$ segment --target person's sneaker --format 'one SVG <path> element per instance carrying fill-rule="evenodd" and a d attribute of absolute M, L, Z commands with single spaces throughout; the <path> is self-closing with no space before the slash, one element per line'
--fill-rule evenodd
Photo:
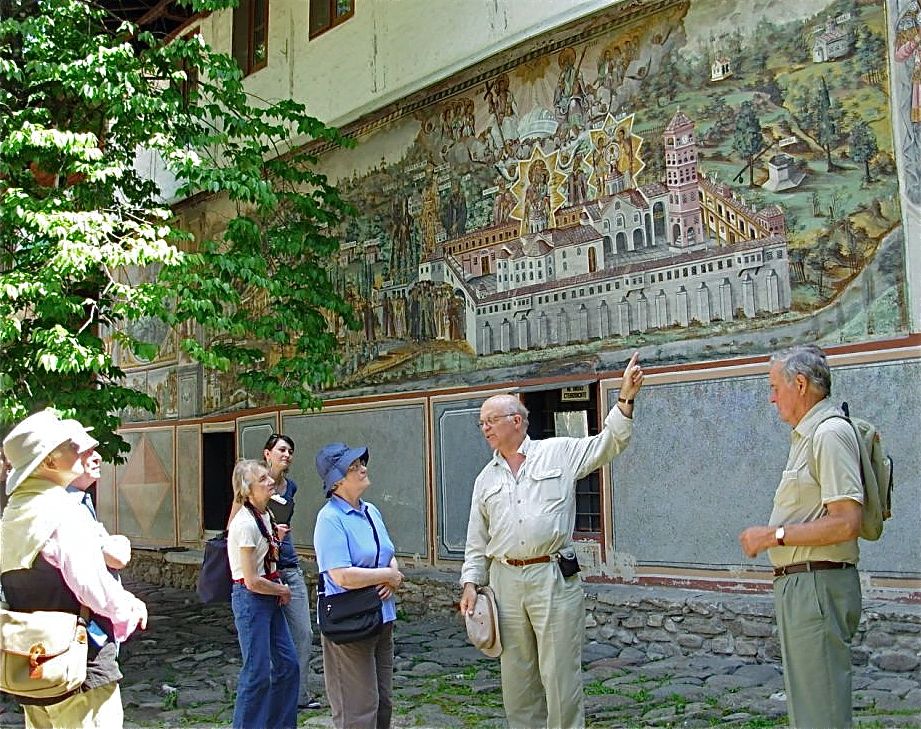
<path fill-rule="evenodd" d="M 314 710 L 322 708 L 320 701 L 313 697 L 309 697 L 299 702 L 298 707 L 299 709 L 310 710 Z"/>

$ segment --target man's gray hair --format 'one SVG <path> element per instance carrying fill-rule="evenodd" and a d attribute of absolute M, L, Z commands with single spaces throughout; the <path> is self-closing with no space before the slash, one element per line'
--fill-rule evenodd
<path fill-rule="evenodd" d="M 791 382 L 799 375 L 803 375 L 816 389 L 824 398 L 831 395 L 831 374 L 825 353 L 822 349 L 814 345 L 797 345 L 772 355 L 771 364 L 779 364 L 781 372 L 787 382 Z"/>
<path fill-rule="evenodd" d="M 529 413 L 519 396 L 513 393 L 501 393 L 487 398 L 487 402 L 493 400 L 500 402 L 507 408 L 509 415 L 520 415 L 526 428 L 528 423 L 528 417 Z"/>

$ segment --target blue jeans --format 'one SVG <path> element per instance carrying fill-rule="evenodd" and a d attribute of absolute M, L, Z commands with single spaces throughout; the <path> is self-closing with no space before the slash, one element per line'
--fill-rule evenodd
<path fill-rule="evenodd" d="M 311 698 L 308 688 L 309 663 L 311 655 L 313 638 L 308 593 L 302 571 L 297 567 L 292 568 L 283 568 L 279 570 L 282 582 L 288 585 L 291 591 L 291 601 L 282 608 L 297 652 L 300 672 L 300 687 L 298 704 L 304 703 Z"/>
<path fill-rule="evenodd" d="M 232 725 L 236 729 L 292 729 L 296 726 L 299 672 L 297 656 L 282 609 L 274 596 L 255 594 L 241 584 L 234 584 L 231 603 L 242 656 L 242 666 L 239 678 Z"/>

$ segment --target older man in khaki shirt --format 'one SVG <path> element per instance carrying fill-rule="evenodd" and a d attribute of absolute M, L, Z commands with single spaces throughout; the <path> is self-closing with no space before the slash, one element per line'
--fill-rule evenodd
<path fill-rule="evenodd" d="M 787 464 L 774 497 L 774 507 L 768 525 L 749 527 L 738 536 L 745 552 L 752 557 L 767 549 L 774 569 L 774 598 L 782 655 L 788 711 L 791 727 L 816 729 L 852 726 L 850 641 L 858 625 L 861 608 L 861 592 L 856 566 L 859 554 L 857 539 L 861 527 L 863 493 L 858 442 L 852 426 L 840 416 L 842 412 L 828 401 L 832 381 L 825 355 L 817 346 L 798 346 L 774 356 L 769 376 L 772 400 L 781 418 L 793 428 Z"/>
<path fill-rule="evenodd" d="M 462 613 L 472 612 L 477 586 L 489 582 L 496 594 L 503 651 L 501 658 L 503 700 L 510 727 L 584 727 L 581 658 L 584 633 L 584 595 L 578 573 L 563 577 L 559 556 L 573 554 L 572 535 L 575 523 L 575 482 L 611 460 L 627 446 L 632 432 L 633 401 L 644 379 L 635 353 L 624 373 L 617 405 L 609 412 L 599 435 L 582 438 L 552 438 L 535 442 L 527 436 L 527 411 L 515 396 L 506 394 L 489 397 L 480 410 L 480 426 L 495 455 L 475 480 L 461 581 L 464 587 L 460 608 Z"/>

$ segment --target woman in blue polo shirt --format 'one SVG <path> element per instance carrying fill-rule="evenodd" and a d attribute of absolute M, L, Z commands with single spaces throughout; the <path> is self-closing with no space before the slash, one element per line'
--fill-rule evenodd
<path fill-rule="evenodd" d="M 326 689 L 336 729 L 385 729 L 391 726 L 392 704 L 393 644 L 392 629 L 396 616 L 394 592 L 404 580 L 395 557 L 394 546 L 378 509 L 360 498 L 370 484 L 367 467 L 368 451 L 366 447 L 351 448 L 343 443 L 332 443 L 321 449 L 315 459 L 328 501 L 318 514 L 314 535 L 314 544 L 318 566 L 327 596 L 376 584 L 382 601 L 383 629 L 378 635 L 356 642 L 338 645 L 321 635 Z"/>

